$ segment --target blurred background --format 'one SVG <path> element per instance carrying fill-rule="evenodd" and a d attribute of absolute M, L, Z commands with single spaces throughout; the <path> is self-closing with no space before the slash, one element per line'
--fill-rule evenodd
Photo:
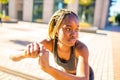
<path fill-rule="evenodd" d="M 116 32 L 117 31 L 120 31 L 119 29 L 120 23 L 120 0 L 48 0 L 50 1 L 46 0 L 0 0 L 0 17 L 3 23 L 4 22 L 9 22 L 24 21 L 40 23 L 48 23 L 50 19 L 50 18 L 55 11 L 62 8 L 66 8 L 70 10 L 73 10 L 79 16 L 80 22 L 81 27 L 96 27 L 100 29 L 104 29 L 117 28 Z"/>

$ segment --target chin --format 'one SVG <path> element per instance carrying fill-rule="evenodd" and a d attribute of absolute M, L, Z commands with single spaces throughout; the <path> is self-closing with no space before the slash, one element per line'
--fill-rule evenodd
<path fill-rule="evenodd" d="M 68 46 L 74 46 L 76 44 L 74 43 L 69 43 Z"/>

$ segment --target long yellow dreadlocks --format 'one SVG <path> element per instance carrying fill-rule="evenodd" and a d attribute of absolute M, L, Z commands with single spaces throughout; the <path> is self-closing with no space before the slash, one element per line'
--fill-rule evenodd
<path fill-rule="evenodd" d="M 54 39 L 55 39 L 57 30 L 58 30 L 61 23 L 65 17 L 66 15 L 71 14 L 75 15 L 77 18 L 77 15 L 73 12 L 66 9 L 61 9 L 57 11 L 56 11 L 51 18 L 51 19 L 48 26 L 49 27 L 48 32 L 48 34 L 49 38 Z"/>

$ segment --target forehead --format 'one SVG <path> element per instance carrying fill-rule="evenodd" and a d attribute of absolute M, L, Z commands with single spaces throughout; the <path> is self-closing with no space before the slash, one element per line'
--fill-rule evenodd
<path fill-rule="evenodd" d="M 79 23 L 78 17 L 73 14 L 67 14 L 69 15 L 65 15 L 65 18 L 64 16 L 62 23 L 61 21 L 61 25 L 65 24 L 68 25 L 77 25 L 78 27 Z"/>

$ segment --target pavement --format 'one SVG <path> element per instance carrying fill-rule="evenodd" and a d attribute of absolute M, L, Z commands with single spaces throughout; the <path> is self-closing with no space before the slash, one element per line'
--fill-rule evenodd
<path fill-rule="evenodd" d="M 31 58 L 24 59 L 18 62 L 11 61 L 9 58 L 10 55 L 12 55 L 20 53 L 20 50 L 24 49 L 26 45 L 30 43 L 35 41 L 39 41 L 47 37 L 47 24 L 42 24 L 27 22 L 20 22 L 20 21 L 17 23 L 4 23 L 0 24 L 0 66 L 0 80 L 54 80 L 54 78 L 41 70 L 38 64 L 38 58 L 33 59 Z M 118 44 L 120 40 L 120 33 L 101 30 L 97 30 L 97 33 L 93 33 L 79 32 L 79 40 L 86 44 L 88 47 L 90 55 L 89 56 L 89 63 L 92 68 L 94 72 L 94 80 L 120 80 L 120 66 L 119 62 L 120 58 L 120 45 L 118 45 Z M 54 63 L 52 59 L 51 60 L 51 64 Z"/>

